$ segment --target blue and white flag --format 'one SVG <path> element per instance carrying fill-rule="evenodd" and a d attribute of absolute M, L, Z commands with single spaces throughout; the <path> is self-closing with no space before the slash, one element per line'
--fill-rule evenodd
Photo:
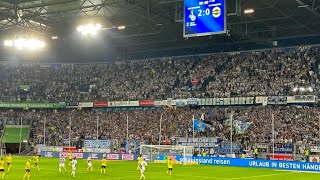
<path fill-rule="evenodd" d="M 206 128 L 207 124 L 205 123 L 203 122 L 205 121 L 199 120 L 193 120 L 193 127 L 195 131 L 204 131 Z"/>
<path fill-rule="evenodd" d="M 233 123 L 235 128 L 236 134 L 244 134 L 248 128 L 249 128 L 252 123 L 253 122 L 246 122 L 238 120 L 235 120 Z"/>
<path fill-rule="evenodd" d="M 252 123 L 253 122 L 247 122 L 240 120 L 233 120 L 232 122 L 231 119 L 225 119 L 223 123 L 224 126 L 231 126 L 231 121 L 232 123 L 235 130 L 236 134 L 244 134 L 248 128 L 249 128 Z"/>

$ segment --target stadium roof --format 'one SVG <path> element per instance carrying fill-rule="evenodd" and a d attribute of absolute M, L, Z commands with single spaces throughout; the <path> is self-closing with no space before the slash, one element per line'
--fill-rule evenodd
<path fill-rule="evenodd" d="M 227 21 L 228 35 L 218 35 L 206 37 L 202 37 L 183 39 L 183 0 L 0 0 L 0 40 L 9 35 L 25 32 L 39 34 L 46 36 L 49 40 L 53 36 L 57 36 L 61 39 L 66 39 L 75 30 L 77 25 L 87 22 L 97 22 L 103 25 L 105 29 L 102 36 L 103 42 L 108 42 L 108 46 L 128 52 L 155 50 L 166 48 L 194 47 L 206 45 L 225 44 L 229 44 L 243 42 L 266 42 L 281 39 L 311 36 L 315 36 L 320 34 L 320 0 L 227 0 L 227 10 L 228 14 Z M 245 8 L 252 8 L 256 11 L 250 15 L 242 13 Z M 125 25 L 126 29 L 120 32 L 116 27 L 120 25 Z"/>

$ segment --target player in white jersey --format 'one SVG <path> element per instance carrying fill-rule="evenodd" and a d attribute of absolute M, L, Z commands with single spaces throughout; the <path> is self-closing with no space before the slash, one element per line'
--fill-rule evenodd
<path fill-rule="evenodd" d="M 61 157 L 59 160 L 59 170 L 60 174 L 63 167 L 64 170 L 66 174 L 65 162 L 65 158 Z"/>
<path fill-rule="evenodd" d="M 72 171 L 71 176 L 75 177 L 76 171 L 77 162 L 76 157 L 74 157 L 71 163 L 72 165 Z"/>
<path fill-rule="evenodd" d="M 147 165 L 147 163 L 144 158 L 140 165 L 140 172 L 141 176 L 140 174 L 140 180 L 143 178 L 143 179 L 147 178 L 144 176 L 144 172 Z"/>
<path fill-rule="evenodd" d="M 87 170 L 89 170 L 93 171 L 92 161 L 90 156 L 92 155 L 90 155 L 87 159 L 87 166 L 88 166 Z"/>

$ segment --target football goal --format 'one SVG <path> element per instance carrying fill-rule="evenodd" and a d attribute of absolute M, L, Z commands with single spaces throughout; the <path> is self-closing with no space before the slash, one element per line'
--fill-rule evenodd
<path fill-rule="evenodd" d="M 145 160 L 152 161 L 157 161 L 161 160 L 165 161 L 167 159 L 165 158 L 175 157 L 175 158 L 179 157 L 179 159 L 175 159 L 176 163 L 189 164 L 194 164 L 191 159 L 193 158 L 191 158 L 193 154 L 194 147 L 192 146 L 172 145 L 141 145 L 140 148 L 140 154 L 146 157 L 149 157 Z"/>

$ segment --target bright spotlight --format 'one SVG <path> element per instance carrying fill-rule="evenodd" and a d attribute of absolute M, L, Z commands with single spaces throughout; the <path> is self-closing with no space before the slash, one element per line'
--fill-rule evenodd
<path fill-rule="evenodd" d="M 119 31 L 120 30 L 123 30 L 127 27 L 123 25 L 122 25 L 117 27 Z"/>
<path fill-rule="evenodd" d="M 102 27 L 101 24 L 89 24 L 85 25 L 81 25 L 77 27 L 77 31 L 81 33 L 81 34 L 85 36 L 89 35 L 93 35 L 97 34 L 98 31 L 101 30 Z"/>
<path fill-rule="evenodd" d="M 14 47 L 18 49 L 40 49 L 45 47 L 45 43 L 42 41 L 37 39 L 31 38 L 16 38 L 18 39 L 10 40 L 6 40 L 4 41 L 4 45 L 7 47 Z"/>
<path fill-rule="evenodd" d="M 254 13 L 254 9 L 245 9 L 244 12 L 246 14 L 250 14 Z"/>
<path fill-rule="evenodd" d="M 313 88 L 312 87 L 308 87 L 308 91 L 311 92 L 313 92 Z"/>
<path fill-rule="evenodd" d="M 296 87 L 294 89 L 293 87 L 293 92 L 295 92 L 299 89 Z"/>
<path fill-rule="evenodd" d="M 4 42 L 4 46 L 8 47 L 12 47 L 13 45 L 13 41 L 11 40 L 5 40 Z"/>
<path fill-rule="evenodd" d="M 53 40 L 58 39 L 58 36 L 52 36 L 51 39 Z"/>

